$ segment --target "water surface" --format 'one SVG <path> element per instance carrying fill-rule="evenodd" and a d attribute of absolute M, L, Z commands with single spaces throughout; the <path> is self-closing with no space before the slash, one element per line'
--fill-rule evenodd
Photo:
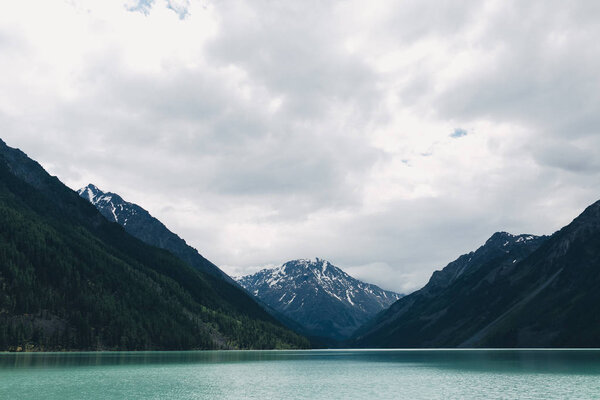
<path fill-rule="evenodd" d="M 564 399 L 600 398 L 600 350 L 336 350 L 332 351 L 216 351 L 194 352 L 117 352 L 95 353 L 0 353 L 0 399 L 272 399 Z"/>

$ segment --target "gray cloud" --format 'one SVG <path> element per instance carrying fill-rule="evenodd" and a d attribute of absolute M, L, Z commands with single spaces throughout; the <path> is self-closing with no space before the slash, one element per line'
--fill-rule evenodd
<path fill-rule="evenodd" d="M 598 91 L 600 79 L 595 72 L 600 66 L 599 50 L 595 38 L 600 32 L 600 28 L 592 16 L 600 16 L 600 11 L 595 3 L 578 1 L 567 7 L 561 7 L 560 3 L 533 1 L 526 5 L 509 2 L 503 4 L 489 19 L 486 27 L 476 39 L 478 44 L 486 44 L 480 49 L 488 59 L 487 66 L 456 81 L 437 97 L 436 102 L 444 114 L 469 118 L 482 117 L 503 121 L 517 122 L 539 130 L 541 134 L 563 136 L 567 134 L 571 137 L 597 134 L 599 119 L 597 111 L 600 106 Z"/>
<path fill-rule="evenodd" d="M 595 137 L 591 140 L 587 140 L 585 145 L 577 145 L 561 139 L 551 139 L 537 145 L 532 151 L 534 158 L 539 164 L 550 167 L 561 169 L 571 173 L 580 174 L 596 174 L 600 172 L 599 158 L 600 156 L 600 138 Z"/>
<path fill-rule="evenodd" d="M 0 99 L 0 128 L 7 143 L 21 148 L 74 188 L 93 182 L 144 206 L 208 257 L 229 271 L 240 273 L 295 258 L 318 256 L 381 286 L 406 292 L 423 285 L 433 270 L 483 243 L 495 230 L 547 234 L 563 225 L 599 196 L 600 181 L 599 90 L 598 5 L 593 2 L 441 2 L 425 1 L 363 3 L 359 2 L 169 2 L 155 0 L 126 5 L 94 7 L 82 12 L 78 2 L 43 9 L 62 22 L 64 30 L 51 30 L 50 18 L 36 19 L 25 6 L 15 6 L 12 22 L 0 5 L 0 90 L 7 95 Z"/>

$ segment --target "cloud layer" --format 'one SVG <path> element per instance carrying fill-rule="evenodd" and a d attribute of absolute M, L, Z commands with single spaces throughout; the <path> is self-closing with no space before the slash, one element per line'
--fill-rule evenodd
<path fill-rule="evenodd" d="M 518 233 L 553 233 L 600 196 L 600 35 L 600 6 L 594 1 L 459 1 L 291 2 L 252 1 L 86 1 L 47 2 L 39 0 L 0 5 L 0 131 L 9 145 L 18 146 L 75 189 L 90 182 L 142 205 L 226 271 L 237 275 L 295 258 L 324 257 L 354 275 L 387 288 L 406 292 L 422 286 L 433 270 L 483 243 L 496 230 Z"/>

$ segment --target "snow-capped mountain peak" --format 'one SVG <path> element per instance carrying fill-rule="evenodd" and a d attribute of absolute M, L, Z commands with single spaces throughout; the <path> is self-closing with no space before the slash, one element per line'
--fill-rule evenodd
<path fill-rule="evenodd" d="M 107 220 L 120 224 L 130 234 L 151 245 L 168 250 L 189 264 L 214 276 L 224 279 L 229 282 L 235 284 L 233 280 L 212 263 L 200 255 L 197 250 L 191 247 L 181 238 L 170 230 L 161 222 L 152 216 L 148 211 L 136 204 L 126 201 L 117 194 L 110 192 L 104 192 L 94 185 L 90 184 L 76 191 L 80 196 L 94 205 Z"/>
<path fill-rule="evenodd" d="M 145 210 L 135 204 L 124 201 L 119 195 L 109 192 L 104 192 L 94 185 L 90 184 L 83 188 L 82 188 L 77 191 L 79 195 L 87 200 L 99 209 L 99 210 L 106 218 L 112 222 L 116 222 L 124 226 L 126 226 L 131 217 L 141 213 L 148 214 Z"/>
<path fill-rule="evenodd" d="M 89 183 L 86 187 L 82 188 L 77 191 L 79 195 L 90 202 L 90 203 L 95 204 L 96 202 L 96 198 L 99 196 L 103 195 L 104 193 L 94 185 Z"/>
<path fill-rule="evenodd" d="M 347 337 L 361 324 L 399 299 L 401 295 L 355 279 L 326 260 L 316 259 L 300 259 L 287 262 L 275 268 L 264 269 L 252 275 L 237 278 L 238 282 L 249 292 L 288 317 L 305 327 L 309 334 L 338 338 Z"/>

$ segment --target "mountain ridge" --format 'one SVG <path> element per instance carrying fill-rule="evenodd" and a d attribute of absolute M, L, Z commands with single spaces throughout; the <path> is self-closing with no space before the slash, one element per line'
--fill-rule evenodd
<path fill-rule="evenodd" d="M 297 348 L 309 345 L 305 339 L 285 328 L 268 314 L 247 294 L 237 288 L 237 297 L 226 297 L 233 286 L 222 280 L 193 268 L 166 251 L 146 244 L 130 235 L 119 225 L 108 221 L 96 208 L 47 172 L 37 163 L 20 150 L 11 148 L 0 140 L 0 288 L 0 350 L 144 350 L 238 348 Z"/>
<path fill-rule="evenodd" d="M 214 264 L 201 255 L 196 249 L 191 246 L 182 238 L 168 229 L 161 221 L 154 217 L 142 207 L 134 203 L 126 201 L 118 194 L 111 192 L 104 192 L 91 183 L 77 191 L 80 196 L 87 200 L 99 210 L 102 215 L 110 221 L 118 223 L 130 234 L 148 244 L 167 250 L 194 267 L 202 271 L 225 280 L 230 283 L 237 286 L 236 282 Z"/>
<path fill-rule="evenodd" d="M 502 233 L 495 234 L 478 250 L 494 248 L 493 257 L 483 257 L 474 266 L 461 275 L 453 274 L 468 255 L 463 255 L 436 274 L 424 288 L 396 302 L 373 322 L 358 331 L 351 344 L 363 347 L 600 347 L 600 206 L 600 200 L 588 207 L 569 224 L 550 236 L 518 235 L 520 248 L 512 246 L 509 253 L 502 253 Z M 440 275 L 453 278 L 436 285 Z"/>
<path fill-rule="evenodd" d="M 325 260 L 317 258 L 315 260 L 303 259 L 289 261 L 278 267 L 265 269 L 253 274 L 236 278 L 242 287 L 274 309 L 297 323 L 304 328 L 303 332 L 313 336 L 339 340 L 346 338 L 362 324 L 400 297 L 401 295 L 355 279 L 334 265 Z"/>

